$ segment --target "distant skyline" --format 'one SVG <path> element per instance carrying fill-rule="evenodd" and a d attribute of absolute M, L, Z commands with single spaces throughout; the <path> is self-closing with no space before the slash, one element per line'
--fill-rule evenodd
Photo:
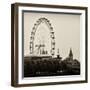
<path fill-rule="evenodd" d="M 69 54 L 70 48 L 71 48 L 73 53 L 73 57 L 79 60 L 80 58 L 80 15 L 63 14 L 52 14 L 48 13 L 50 14 L 44 13 L 32 13 L 28 12 L 27 14 L 25 11 L 24 16 L 24 54 L 25 56 L 29 56 L 30 54 L 30 37 L 32 29 L 34 25 L 39 18 L 43 17 L 47 18 L 50 22 L 52 26 L 55 33 L 55 44 L 56 42 L 55 49 L 55 55 L 57 55 L 57 49 L 59 49 L 60 55 L 62 58 L 66 58 Z M 42 43 L 43 41 L 46 45 L 46 48 L 49 52 L 51 48 L 50 32 L 47 26 L 43 23 L 42 23 L 38 26 L 35 36 L 35 41 L 34 41 L 36 44 L 40 42 Z"/>

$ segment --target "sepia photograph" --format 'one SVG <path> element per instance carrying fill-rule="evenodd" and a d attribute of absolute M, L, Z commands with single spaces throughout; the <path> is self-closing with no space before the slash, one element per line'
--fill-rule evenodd
<path fill-rule="evenodd" d="M 87 83 L 87 7 L 71 6 L 54 5 L 34 4 L 18 3 L 14 3 L 16 4 L 12 4 L 11 9 L 11 38 L 11 85 L 15 87 L 24 86 L 53 85 L 59 84 L 80 83 Z"/>
<path fill-rule="evenodd" d="M 79 14 L 75 15 L 62 13 L 44 13 L 27 11 L 23 11 L 23 22 L 24 28 L 23 26 L 24 38 L 24 73 L 24 77 L 29 77 L 46 76 L 55 76 L 60 75 L 58 76 L 69 75 L 80 75 L 80 16 Z"/>

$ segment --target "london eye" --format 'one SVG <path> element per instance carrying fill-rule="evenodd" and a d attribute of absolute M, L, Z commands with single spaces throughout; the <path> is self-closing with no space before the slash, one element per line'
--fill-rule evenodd
<path fill-rule="evenodd" d="M 37 47 L 37 53 L 40 53 L 41 55 L 49 53 L 46 51 L 45 52 L 43 48 L 43 51 L 40 51 L 42 50 L 40 49 L 45 47 L 44 42 L 43 44 L 35 45 L 34 41 L 35 39 L 35 35 L 38 30 L 37 31 L 38 26 L 42 23 L 46 23 L 45 24 L 48 28 L 50 35 L 49 33 L 50 37 L 51 43 L 50 53 L 52 57 L 55 55 L 55 37 L 53 28 L 50 22 L 47 18 L 41 17 L 43 18 L 39 18 L 34 25 L 31 32 L 30 37 L 30 55 L 34 55 L 34 54 L 36 51 L 34 45 Z"/>

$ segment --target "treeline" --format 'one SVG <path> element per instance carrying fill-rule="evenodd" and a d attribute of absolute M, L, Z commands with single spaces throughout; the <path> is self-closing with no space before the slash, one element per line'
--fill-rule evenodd
<path fill-rule="evenodd" d="M 77 60 L 76 59 L 72 60 L 70 59 L 72 58 L 67 58 L 64 60 L 57 59 L 51 58 L 53 59 L 41 59 L 33 60 L 29 60 L 26 62 L 25 60 L 24 65 L 24 77 L 28 77 L 41 76 L 46 76 L 61 75 L 76 75 L 80 74 L 80 62 Z"/>

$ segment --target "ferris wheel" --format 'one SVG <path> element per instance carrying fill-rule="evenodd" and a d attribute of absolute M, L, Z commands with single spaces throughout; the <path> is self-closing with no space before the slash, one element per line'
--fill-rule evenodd
<path fill-rule="evenodd" d="M 55 53 L 55 37 L 54 33 L 53 28 L 51 25 L 50 21 L 46 18 L 42 17 L 43 18 L 39 18 L 34 25 L 31 32 L 30 41 L 30 55 L 33 55 L 34 53 L 34 44 L 35 34 L 39 25 L 42 23 L 45 23 L 47 26 L 50 32 L 51 44 L 51 46 L 50 53 L 53 57 Z"/>

